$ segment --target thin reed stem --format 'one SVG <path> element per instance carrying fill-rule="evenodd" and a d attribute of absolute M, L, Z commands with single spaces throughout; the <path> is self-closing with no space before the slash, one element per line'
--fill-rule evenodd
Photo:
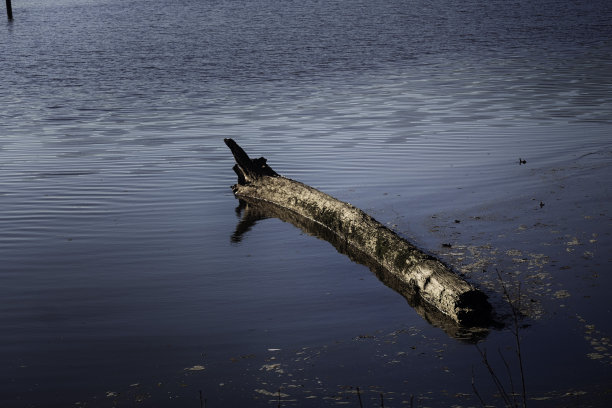
<path fill-rule="evenodd" d="M 521 285 L 519 281 L 518 285 L 518 289 L 516 302 L 513 301 L 498 269 L 496 271 L 505 297 L 511 308 L 513 319 L 513 327 L 512 332 L 515 339 L 517 357 L 519 364 L 519 369 L 521 378 L 522 394 L 522 404 L 523 408 L 527 408 L 527 397 L 524 372 L 519 329 L 520 329 L 519 322 L 521 306 Z"/>
<path fill-rule="evenodd" d="M 475 383 L 474 369 L 472 366 L 472 388 L 475 394 L 479 400 L 483 408 L 486 406 L 486 405 L 483 399 L 477 389 Z"/>

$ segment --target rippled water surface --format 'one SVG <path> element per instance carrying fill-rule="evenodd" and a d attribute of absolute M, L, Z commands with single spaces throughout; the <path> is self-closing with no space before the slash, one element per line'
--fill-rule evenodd
<path fill-rule="evenodd" d="M 400 295 L 379 281 L 370 270 L 336 251 L 330 244 L 274 217 L 257 222 L 239 241 L 231 239 L 240 218 L 229 186 L 235 182 L 232 158 L 222 139 L 231 136 L 255 157 L 264 156 L 277 172 L 311 185 L 359 207 L 446 262 L 489 295 L 506 328 L 492 328 L 479 345 L 510 390 L 502 354 L 509 362 L 516 390 L 520 375 L 515 343 L 497 270 L 524 313 L 521 330 L 523 370 L 530 406 L 602 406 L 612 387 L 612 318 L 606 289 L 612 284 L 611 192 L 612 136 L 612 7 L 608 1 L 568 1 L 340 0 L 336 1 L 202 0 L 151 1 L 27 0 L 13 2 L 14 19 L 0 28 L 0 328 L 0 405 L 9 407 L 126 406 L 198 406 L 201 394 L 211 406 L 278 406 L 308 406 L 357 405 L 359 395 L 371 406 L 398 406 L 480 406 L 471 378 L 487 404 L 503 404 L 477 349 L 424 320 Z"/>

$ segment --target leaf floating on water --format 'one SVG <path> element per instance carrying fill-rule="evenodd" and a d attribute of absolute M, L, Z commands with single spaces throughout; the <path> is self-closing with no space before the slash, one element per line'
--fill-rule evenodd
<path fill-rule="evenodd" d="M 573 397 L 578 396 L 585 395 L 588 393 L 584 391 L 574 391 L 572 392 L 568 392 L 562 396 L 565 397 Z"/>
<path fill-rule="evenodd" d="M 281 368 L 280 369 L 281 365 L 280 363 L 277 363 L 273 364 L 264 364 L 260 369 L 260 371 L 274 371 L 278 373 L 282 373 L 284 372 Z"/>
<path fill-rule="evenodd" d="M 274 396 L 278 397 L 279 396 L 283 398 L 289 396 L 288 394 L 277 392 L 271 392 L 264 389 L 255 389 L 254 391 L 260 394 L 270 396 Z"/>
<path fill-rule="evenodd" d="M 194 365 L 193 367 L 185 368 L 186 371 L 201 371 L 205 369 L 205 367 L 201 365 Z"/>
<path fill-rule="evenodd" d="M 555 292 L 553 296 L 558 299 L 566 298 L 571 296 L 569 292 L 566 290 L 559 290 Z"/>

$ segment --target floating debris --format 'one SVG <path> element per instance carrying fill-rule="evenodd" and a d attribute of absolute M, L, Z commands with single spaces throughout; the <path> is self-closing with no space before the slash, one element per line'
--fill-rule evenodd
<path fill-rule="evenodd" d="M 201 371 L 205 369 L 205 367 L 201 365 L 195 365 L 192 367 L 185 368 L 186 371 Z"/>
<path fill-rule="evenodd" d="M 569 292 L 566 290 L 558 290 L 553 294 L 554 298 L 559 299 L 567 298 L 571 296 Z"/>
<path fill-rule="evenodd" d="M 280 392 L 271 392 L 264 389 L 255 389 L 254 392 L 264 395 L 278 397 L 284 398 L 289 396 L 289 394 L 286 394 L 279 391 Z"/>
<path fill-rule="evenodd" d="M 280 374 L 284 373 L 284 370 L 281 369 L 281 364 L 279 363 L 275 363 L 273 364 L 264 364 L 260 369 L 260 371 L 273 371 Z"/>
<path fill-rule="evenodd" d="M 578 321 L 584 325 L 585 331 L 585 339 L 590 345 L 595 352 L 587 353 L 587 357 L 593 360 L 601 360 L 602 362 L 612 364 L 612 342 L 610 338 L 599 331 L 594 324 L 588 324 L 586 320 L 579 315 L 576 315 Z"/>

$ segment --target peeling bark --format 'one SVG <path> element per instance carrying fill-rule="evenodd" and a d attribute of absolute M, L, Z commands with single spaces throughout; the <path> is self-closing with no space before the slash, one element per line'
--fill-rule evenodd
<path fill-rule="evenodd" d="M 370 257 L 396 280 L 402 283 L 404 290 L 409 292 L 411 297 L 419 299 L 419 304 L 425 304 L 434 308 L 460 325 L 472 326 L 486 324 L 490 318 L 491 307 L 485 294 L 462 279 L 440 261 L 422 251 L 359 209 L 302 183 L 281 176 L 268 166 L 265 158 L 251 159 L 238 144 L 231 139 L 225 139 L 226 144 L 232 152 L 236 161 L 234 170 L 238 176 L 238 183 L 231 187 L 236 197 L 250 201 L 255 200 L 273 204 L 307 219 L 328 229 L 345 244 Z"/>

